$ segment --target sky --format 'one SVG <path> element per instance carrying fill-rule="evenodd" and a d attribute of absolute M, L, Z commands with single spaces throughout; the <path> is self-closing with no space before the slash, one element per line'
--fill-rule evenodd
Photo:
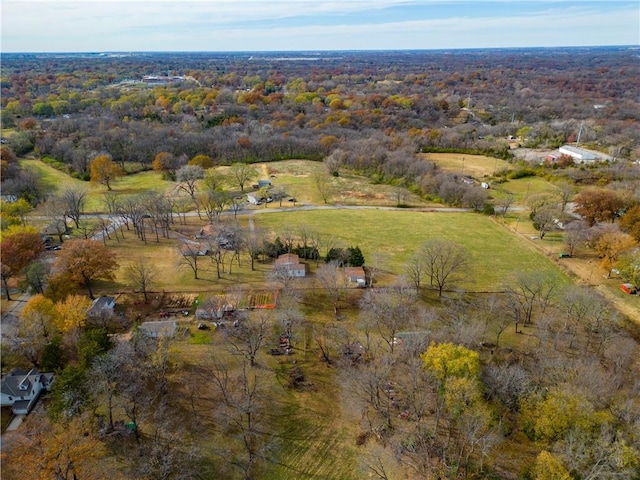
<path fill-rule="evenodd" d="M 365 0 L 316 1 L 296 0 L 81 0 L 71 1 L 49 0 L 0 0 L 1 30 L 0 51 L 5 52 L 124 52 L 147 51 L 296 51 L 492 48 L 527 47 L 640 45 L 640 1 L 594 0 L 571 1 L 567 0 Z"/>

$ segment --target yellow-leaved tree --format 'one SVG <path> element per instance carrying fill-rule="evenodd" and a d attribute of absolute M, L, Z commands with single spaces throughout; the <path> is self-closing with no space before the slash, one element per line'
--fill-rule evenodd
<path fill-rule="evenodd" d="M 57 316 L 56 321 L 56 326 L 59 331 L 63 333 L 71 332 L 75 330 L 78 331 L 85 326 L 87 318 L 87 310 L 91 307 L 92 301 L 83 295 L 70 295 L 65 299 L 55 304 Z"/>
<path fill-rule="evenodd" d="M 40 357 L 45 347 L 55 335 L 55 324 L 57 313 L 53 301 L 40 294 L 32 296 L 25 305 L 21 313 L 17 327 L 14 331 L 9 331 L 4 335 L 16 352 L 24 356 L 35 367 L 39 366 Z"/>
<path fill-rule="evenodd" d="M 573 478 L 558 459 L 554 457 L 554 455 L 544 449 L 538 454 L 531 474 L 533 480 L 571 480 Z"/>
<path fill-rule="evenodd" d="M 118 177 L 123 176 L 125 173 L 113 160 L 111 156 L 107 154 L 103 154 L 95 157 L 90 164 L 90 179 L 92 184 L 102 184 L 106 185 L 108 190 L 112 190 L 111 183 L 113 181 Z"/>

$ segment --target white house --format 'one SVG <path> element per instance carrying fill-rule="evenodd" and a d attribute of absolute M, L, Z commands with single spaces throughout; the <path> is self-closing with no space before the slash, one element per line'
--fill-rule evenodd
<path fill-rule="evenodd" d="M 275 262 L 275 269 L 282 269 L 286 271 L 289 277 L 306 277 L 306 267 L 304 263 L 300 263 L 298 255 L 290 253 L 286 253 L 288 254 L 283 254 L 278 257 Z"/>
<path fill-rule="evenodd" d="M 54 378 L 54 373 L 40 373 L 34 368 L 27 372 L 23 370 L 17 369 L 2 377 L 0 390 L 1 394 L 0 406 L 11 406 L 14 414 L 19 415 L 27 415 L 36 402 L 42 390 L 49 390 Z"/>

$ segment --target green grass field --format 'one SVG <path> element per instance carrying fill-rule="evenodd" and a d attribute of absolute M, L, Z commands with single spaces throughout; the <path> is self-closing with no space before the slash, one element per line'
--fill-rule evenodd
<path fill-rule="evenodd" d="M 40 175 L 47 194 L 69 187 L 71 188 L 86 189 L 88 192 L 85 210 L 88 213 L 100 212 L 104 211 L 103 197 L 108 190 L 106 186 L 100 185 L 92 185 L 88 182 L 73 178 L 67 174 L 58 170 L 47 164 L 35 159 L 25 159 L 20 161 L 24 167 Z M 145 171 L 130 175 L 126 175 L 115 180 L 112 184 L 112 192 L 119 194 L 139 194 L 148 191 L 172 191 L 177 183 L 163 180 L 160 173 L 149 171 Z"/>
<path fill-rule="evenodd" d="M 344 247 L 359 245 L 367 261 L 378 253 L 386 257 L 384 269 L 397 274 L 402 274 L 405 264 L 422 243 L 431 238 L 442 238 L 462 244 L 469 252 L 469 275 L 463 286 L 472 290 L 495 289 L 506 283 L 510 276 L 518 272 L 543 271 L 563 283 L 569 281 L 555 265 L 541 254 L 530 250 L 521 239 L 495 223 L 488 217 L 471 213 L 423 212 L 367 209 L 363 210 L 324 210 L 275 213 L 255 216 L 256 225 L 275 232 L 281 232 L 292 225 L 304 225 L 307 229 L 318 232 L 337 240 L 337 244 Z"/>
<path fill-rule="evenodd" d="M 493 176 L 496 172 L 510 168 L 510 164 L 503 160 L 481 155 L 473 155 L 458 153 L 424 153 L 419 156 L 434 163 L 446 171 L 471 176 L 479 180 L 485 177 Z"/>

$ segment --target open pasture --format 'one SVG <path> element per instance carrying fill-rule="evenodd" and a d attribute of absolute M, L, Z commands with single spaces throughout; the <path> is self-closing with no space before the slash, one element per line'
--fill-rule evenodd
<path fill-rule="evenodd" d="M 396 206 L 399 202 L 413 206 L 424 206 L 425 202 L 418 195 L 412 194 L 405 189 L 403 194 L 399 195 L 398 187 L 390 185 L 378 184 L 374 185 L 369 178 L 342 171 L 338 177 L 328 177 L 328 188 L 329 192 L 327 203 L 331 204 L 352 205 Z M 316 174 L 326 174 L 324 163 L 306 160 L 288 160 L 266 163 L 261 171 L 262 176 L 269 176 L 274 186 L 282 186 L 289 197 L 295 197 L 301 204 L 324 204 L 323 200 L 316 184 L 315 178 Z M 283 207 L 289 202 L 284 201 Z"/>
<path fill-rule="evenodd" d="M 331 210 L 296 211 L 255 216 L 256 225 L 277 233 L 293 228 L 294 233 L 297 225 L 304 225 L 307 230 L 319 232 L 329 238 L 333 238 L 336 245 L 344 247 L 359 245 L 368 263 L 378 254 L 385 259 L 380 268 L 396 274 L 402 274 L 409 259 L 426 240 L 434 238 L 449 240 L 463 245 L 469 253 L 469 269 L 462 286 L 471 290 L 499 290 L 515 273 L 541 271 L 563 283 L 569 281 L 555 265 L 542 254 L 532 251 L 523 244 L 525 240 L 515 236 L 485 216 L 472 213 L 425 212 L 396 210 L 360 209 L 354 210 L 338 209 Z"/>
<path fill-rule="evenodd" d="M 458 153 L 423 153 L 418 156 L 437 165 L 441 168 L 446 171 L 463 175 L 471 176 L 479 180 L 485 177 L 493 176 L 498 171 L 504 170 L 510 167 L 509 163 L 503 160 L 481 155 L 473 155 Z"/>

